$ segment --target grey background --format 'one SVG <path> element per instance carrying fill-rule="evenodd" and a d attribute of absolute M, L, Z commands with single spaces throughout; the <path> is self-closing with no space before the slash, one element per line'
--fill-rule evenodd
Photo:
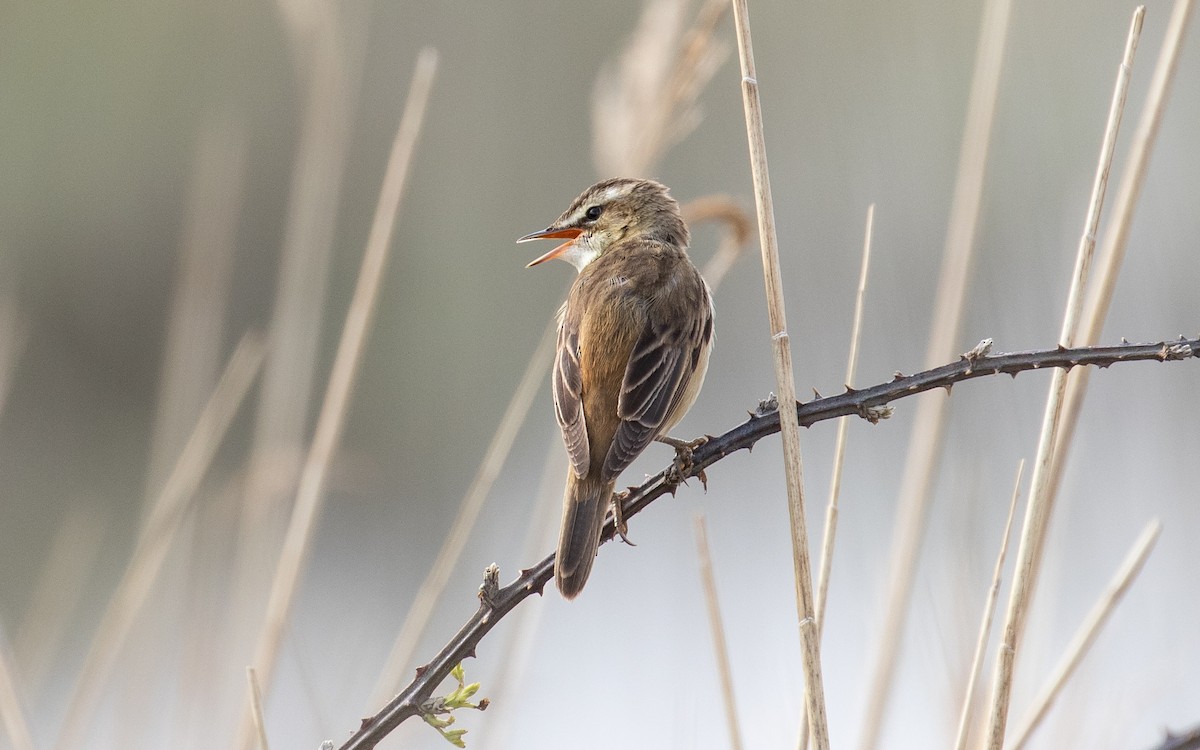
<path fill-rule="evenodd" d="M 511 241 L 545 225 L 596 177 L 591 158 L 591 93 L 597 71 L 627 40 L 641 9 L 635 3 L 349 3 L 339 6 L 359 66 L 310 424 L 358 269 L 388 151 L 418 48 L 433 44 L 442 58 L 329 496 L 266 713 L 273 747 L 311 747 L 355 728 L 382 660 L 537 341 L 571 279 L 567 265 L 522 268 L 538 250 Z M 0 424 L 0 620 L 8 633 L 52 624 L 24 622 L 56 531 L 73 512 L 101 528 L 102 546 L 30 715 L 40 742 L 50 747 L 90 634 L 129 555 L 143 507 L 166 328 L 198 139 L 211 122 L 236 122 L 247 148 L 221 362 L 247 327 L 265 327 L 271 313 L 304 87 L 303 60 L 292 54 L 278 8 L 266 3 L 41 1 L 0 9 L 0 288 L 27 331 Z M 838 390 L 842 381 L 865 209 L 878 204 L 859 385 L 922 365 L 981 16 L 980 3 L 913 2 L 755 3 L 752 18 L 799 392 Z M 585 595 L 568 605 L 553 593 L 524 605 L 540 622 L 522 678 L 484 714 L 462 716 L 469 747 L 725 747 L 727 743 L 691 537 L 692 515 L 707 515 L 747 747 L 791 746 L 802 688 L 779 444 L 770 440 L 711 469 L 707 494 L 694 483 L 633 521 L 634 547 L 605 546 Z M 1049 538 L 1046 569 L 1019 664 L 1012 718 L 1016 721 L 1142 526 L 1153 516 L 1165 524 L 1156 552 L 1037 737 L 1038 747 L 1144 747 L 1169 728 L 1200 721 L 1200 621 L 1195 364 L 1125 365 L 1096 374 Z M 962 349 L 991 336 L 1001 351 L 1050 346 L 1055 340 L 1131 4 L 1108 2 L 1014 3 L 990 153 Z M 1017 460 L 1033 455 L 1049 376 L 1036 373 L 957 387 L 884 747 L 944 747 L 950 740 Z M 217 642 L 219 658 L 187 669 L 197 601 L 214 621 L 255 622 L 256 604 L 223 600 L 219 581 L 180 552 L 161 586 L 119 667 L 89 747 L 224 747 L 242 697 L 251 641 Z M 823 654 L 833 745 L 856 741 L 883 602 L 888 545 L 914 405 L 903 401 L 887 424 L 852 424 Z M 1194 18 L 1135 224 L 1105 339 L 1155 340 L 1197 332 L 1200 63 Z M 494 560 L 506 580 L 533 560 L 521 557 L 548 451 L 558 438 L 545 385 L 419 651 L 430 655 L 473 610 L 480 571 Z M 775 386 L 755 248 L 717 292 L 717 343 L 705 389 L 679 435 L 727 430 Z M 723 191 L 752 206 L 736 59 L 728 60 L 701 98 L 704 121 L 664 159 L 657 175 L 682 200 Z M 1170 4 L 1150 2 L 1116 163 L 1119 171 L 1162 39 Z M 803 433 L 811 534 L 818 539 L 836 431 L 830 422 Z M 201 495 L 212 499 L 243 468 L 254 420 L 245 408 Z M 515 653 L 507 620 L 465 667 L 487 695 Z M 445 747 L 429 727 L 411 725 L 386 747 Z M 630 484 L 665 465 L 670 451 L 656 447 L 625 476 Z M 707 259 L 717 234 L 698 230 L 693 255 Z M 195 532 L 191 550 L 228 541 Z M 734 43 L 730 21 L 717 36 Z"/>

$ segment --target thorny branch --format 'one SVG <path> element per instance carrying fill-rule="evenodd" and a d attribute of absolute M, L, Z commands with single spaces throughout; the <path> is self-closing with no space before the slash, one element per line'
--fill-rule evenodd
<path fill-rule="evenodd" d="M 1105 368 L 1124 361 L 1172 361 L 1200 357 L 1200 338 L 1180 339 L 1173 342 L 1055 349 L 991 355 L 991 340 L 983 341 L 956 362 L 908 376 L 897 373 L 890 382 L 859 390 L 847 387 L 844 393 L 796 405 L 801 426 L 855 414 L 874 423 L 891 415 L 891 402 L 911 395 L 940 388 L 950 389 L 957 382 L 1004 373 L 1014 376 L 1028 370 L 1090 366 Z M 550 555 L 533 567 L 525 570 L 509 585 L 500 587 L 498 567 L 489 567 L 479 592 L 480 608 L 428 664 L 417 669 L 415 679 L 373 717 L 367 718 L 340 750 L 369 750 L 405 720 L 420 715 L 438 686 L 464 658 L 474 656 L 477 645 L 495 624 L 531 594 L 540 594 L 553 574 L 554 555 Z M 780 431 L 778 406 L 773 397 L 759 405 L 746 421 L 694 450 L 692 465 L 682 475 L 683 479 L 701 475 L 706 468 L 738 450 L 751 448 L 757 441 Z M 630 491 L 622 506 L 626 520 L 666 493 L 674 493 L 680 477 L 671 466 Z M 604 526 L 601 543 L 611 540 L 615 532 L 611 515 Z"/>
<path fill-rule="evenodd" d="M 1174 734 L 1168 731 L 1162 743 L 1156 745 L 1149 750 L 1195 750 L 1200 749 L 1200 725 L 1196 725 L 1178 734 Z"/>

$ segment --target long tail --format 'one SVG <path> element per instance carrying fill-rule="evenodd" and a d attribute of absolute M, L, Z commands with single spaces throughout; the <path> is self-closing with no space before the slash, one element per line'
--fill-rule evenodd
<path fill-rule="evenodd" d="M 588 578 L 598 549 L 602 526 L 612 495 L 615 482 L 602 482 L 586 478 L 577 478 L 573 471 L 569 471 L 564 498 L 562 519 L 555 568 L 556 585 L 563 597 L 569 600 L 574 598 L 580 593 Z"/>

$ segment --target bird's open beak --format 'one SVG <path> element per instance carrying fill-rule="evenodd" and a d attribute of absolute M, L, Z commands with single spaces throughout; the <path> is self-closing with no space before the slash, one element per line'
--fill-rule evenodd
<path fill-rule="evenodd" d="M 552 228 L 532 233 L 518 239 L 517 243 L 541 239 L 567 239 L 568 241 L 563 243 L 527 264 L 527 268 L 534 266 L 557 257 L 564 253 L 583 232 L 579 228 L 556 229 Z"/>

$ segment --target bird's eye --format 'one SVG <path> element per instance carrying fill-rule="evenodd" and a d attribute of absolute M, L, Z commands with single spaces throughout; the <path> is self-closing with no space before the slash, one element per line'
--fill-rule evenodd
<path fill-rule="evenodd" d="M 599 218 L 603 211 L 603 207 L 598 205 L 590 206 L 585 213 L 585 219 L 589 221 L 594 221 Z"/>

